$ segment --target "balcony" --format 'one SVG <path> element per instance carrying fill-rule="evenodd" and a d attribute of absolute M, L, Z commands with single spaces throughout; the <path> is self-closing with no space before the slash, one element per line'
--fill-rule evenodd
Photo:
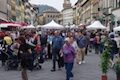
<path fill-rule="evenodd" d="M 87 1 L 90 1 L 88 0 L 82 0 L 81 4 L 80 2 L 81 7 L 85 4 L 86 4 Z"/>

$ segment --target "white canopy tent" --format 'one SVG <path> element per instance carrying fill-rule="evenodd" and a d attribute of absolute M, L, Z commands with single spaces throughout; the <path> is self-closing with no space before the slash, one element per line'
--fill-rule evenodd
<path fill-rule="evenodd" d="M 79 27 L 74 24 L 69 27 L 72 29 L 77 29 Z"/>
<path fill-rule="evenodd" d="M 65 28 L 70 28 L 70 26 L 66 25 Z"/>
<path fill-rule="evenodd" d="M 64 29 L 64 26 L 61 25 L 57 23 L 53 20 L 51 22 L 42 26 L 41 27 L 41 28 L 46 29 Z"/>
<path fill-rule="evenodd" d="M 120 26 L 114 28 L 113 29 L 115 32 L 120 31 Z"/>
<path fill-rule="evenodd" d="M 100 21 L 96 21 L 94 22 L 90 25 L 86 27 L 88 30 L 94 30 L 99 29 L 103 29 L 103 30 L 107 28 L 101 24 Z"/>
<path fill-rule="evenodd" d="M 75 29 L 79 27 L 74 24 L 69 26 L 67 25 L 66 24 L 65 28 Z"/>
<path fill-rule="evenodd" d="M 32 25 L 30 25 L 22 27 L 22 29 L 32 29 L 36 27 Z"/>
<path fill-rule="evenodd" d="M 38 25 L 35 27 L 40 28 L 41 28 L 42 25 Z"/>

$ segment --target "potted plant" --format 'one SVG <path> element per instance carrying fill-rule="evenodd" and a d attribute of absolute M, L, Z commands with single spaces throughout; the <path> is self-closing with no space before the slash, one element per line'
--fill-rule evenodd
<path fill-rule="evenodd" d="M 109 52 L 110 46 L 108 42 L 106 42 L 105 45 L 105 49 L 101 55 L 101 65 L 100 63 L 102 73 L 101 80 L 107 80 L 108 78 L 107 79 L 107 74 L 109 66 L 109 62 L 110 56 Z"/>
<path fill-rule="evenodd" d="M 118 59 L 118 60 L 115 64 L 114 66 L 116 74 L 117 80 L 120 80 L 120 59 Z"/>

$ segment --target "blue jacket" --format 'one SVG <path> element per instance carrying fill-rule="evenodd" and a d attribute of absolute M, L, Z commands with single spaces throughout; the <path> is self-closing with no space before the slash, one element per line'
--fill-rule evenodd
<path fill-rule="evenodd" d="M 63 45 L 63 38 L 60 36 L 54 36 L 52 42 L 52 48 L 55 49 L 61 49 Z"/>
<path fill-rule="evenodd" d="M 83 36 L 81 36 L 77 38 L 77 43 L 79 48 L 85 48 L 87 44 L 87 41 L 85 37 Z"/>

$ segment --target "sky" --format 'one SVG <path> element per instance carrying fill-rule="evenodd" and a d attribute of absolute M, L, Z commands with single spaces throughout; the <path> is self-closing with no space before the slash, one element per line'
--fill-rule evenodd
<path fill-rule="evenodd" d="M 63 9 L 63 4 L 64 0 L 30 0 L 30 3 L 35 4 L 42 4 L 51 6 L 55 8 L 60 11 Z M 73 6 L 77 1 L 78 0 L 76 0 L 70 0 Z"/>

